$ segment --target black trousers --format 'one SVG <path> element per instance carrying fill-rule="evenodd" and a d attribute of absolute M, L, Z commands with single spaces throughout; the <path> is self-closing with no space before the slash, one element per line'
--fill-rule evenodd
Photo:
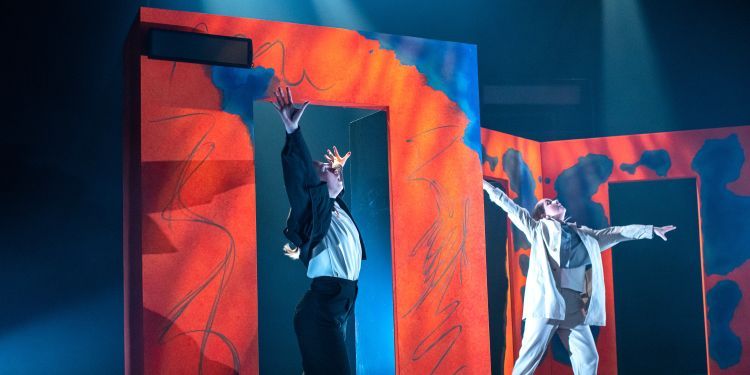
<path fill-rule="evenodd" d="M 348 375 L 353 374 L 353 364 L 350 364 L 346 345 L 346 326 L 353 311 L 356 298 L 358 292 L 357 281 L 353 281 L 334 277 L 318 277 L 313 279 L 311 286 L 297 306 L 294 318 L 294 326 L 302 356 L 304 375 L 333 375 L 337 374 Z"/>

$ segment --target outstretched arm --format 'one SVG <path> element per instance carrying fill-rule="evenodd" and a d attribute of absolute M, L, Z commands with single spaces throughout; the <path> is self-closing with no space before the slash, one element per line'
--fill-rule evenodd
<path fill-rule="evenodd" d="M 308 194 L 305 192 L 306 188 L 320 183 L 318 175 L 314 168 L 310 153 L 299 128 L 299 120 L 310 102 L 305 102 L 301 108 L 296 108 L 293 103 L 291 91 L 287 86 L 285 95 L 281 88 L 277 88 L 274 93 L 276 100 L 272 103 L 279 113 L 287 134 L 284 147 L 282 151 L 282 169 L 285 186 L 291 207 L 301 210 L 308 202 Z"/>
<path fill-rule="evenodd" d="M 655 227 L 652 225 L 635 225 L 616 226 L 595 230 L 585 227 L 580 228 L 582 231 L 596 238 L 601 251 L 608 249 L 621 242 L 630 240 L 643 239 L 652 239 L 654 233 L 666 242 L 666 233 L 677 228 L 671 225 L 660 227 Z"/>
<path fill-rule="evenodd" d="M 483 188 L 488 194 L 490 199 L 508 214 L 508 216 L 513 224 L 523 232 L 530 241 L 533 237 L 534 228 L 538 225 L 538 221 L 534 220 L 526 209 L 518 205 L 511 199 L 500 189 L 495 187 L 487 181 L 483 179 Z"/>

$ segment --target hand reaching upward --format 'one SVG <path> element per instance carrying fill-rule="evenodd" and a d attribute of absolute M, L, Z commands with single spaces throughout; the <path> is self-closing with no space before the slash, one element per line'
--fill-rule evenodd
<path fill-rule="evenodd" d="M 277 101 L 273 102 L 272 103 L 278 112 L 284 125 L 287 133 L 291 133 L 298 129 L 299 125 L 298 124 L 302 114 L 309 104 L 309 102 L 305 102 L 300 108 L 296 108 L 294 105 L 290 88 L 286 86 L 286 95 L 280 86 L 274 92 Z"/>
<path fill-rule="evenodd" d="M 342 157 L 335 146 L 333 146 L 333 153 L 329 148 L 325 156 L 326 160 L 330 163 L 331 168 L 337 171 L 338 174 L 343 168 L 346 162 L 351 155 L 351 152 L 348 152 Z"/>

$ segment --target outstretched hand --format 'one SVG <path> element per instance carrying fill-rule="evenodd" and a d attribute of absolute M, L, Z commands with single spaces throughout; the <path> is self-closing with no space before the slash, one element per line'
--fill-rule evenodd
<path fill-rule="evenodd" d="M 672 225 L 667 225 L 669 226 L 658 227 L 654 227 L 653 230 L 654 234 L 655 234 L 665 241 L 667 241 L 666 233 L 676 229 L 676 227 Z"/>
<path fill-rule="evenodd" d="M 294 105 L 290 88 L 286 86 L 286 95 L 280 86 L 274 92 L 277 101 L 271 102 L 279 113 L 287 133 L 291 133 L 298 129 L 298 124 L 302 114 L 309 104 L 309 102 L 305 102 L 300 108 L 296 108 Z"/>
<path fill-rule="evenodd" d="M 329 148 L 325 156 L 326 160 L 330 163 L 331 168 L 338 173 L 342 170 L 346 162 L 351 155 L 351 152 L 348 152 L 342 157 L 335 146 L 333 146 L 333 153 Z"/>

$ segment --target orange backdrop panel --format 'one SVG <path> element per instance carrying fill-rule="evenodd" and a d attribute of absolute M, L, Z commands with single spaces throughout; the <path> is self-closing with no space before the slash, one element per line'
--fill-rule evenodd
<path fill-rule="evenodd" d="M 388 134 L 397 370 L 402 373 L 464 373 L 483 374 L 490 373 L 480 156 L 474 145 L 480 145 L 478 126 L 478 92 L 470 91 L 463 97 L 453 99 L 414 64 L 402 61 L 392 49 L 384 48 L 381 42 L 349 30 L 288 23 L 142 8 L 139 23 L 144 26 L 172 27 L 229 36 L 243 35 L 253 38 L 255 67 L 273 71 L 268 91 L 279 84 L 293 86 L 295 100 L 329 105 L 387 109 Z M 236 369 L 243 373 L 257 373 L 257 293 L 256 266 L 254 170 L 250 122 L 222 109 L 222 94 L 211 82 L 209 71 L 201 65 L 152 61 L 144 58 L 141 62 L 141 149 L 143 177 L 143 261 L 144 353 L 147 371 L 193 371 L 200 365 L 206 370 Z M 442 78 L 476 87 L 476 47 L 462 44 L 475 68 L 457 71 Z M 440 56 L 440 50 L 455 51 L 456 43 L 430 41 L 431 51 L 437 51 L 437 72 L 450 72 L 451 56 Z M 419 38 L 406 38 L 407 43 L 424 43 Z"/>
<path fill-rule="evenodd" d="M 722 309 L 731 309 L 731 320 L 728 325 L 740 348 L 750 348 L 750 303 L 746 296 L 750 295 L 750 264 L 747 251 L 728 252 L 724 255 L 715 255 L 723 251 L 721 237 L 731 237 L 730 247 L 747 242 L 750 222 L 742 217 L 726 217 L 733 211 L 750 207 L 750 163 L 746 162 L 750 145 L 750 126 L 721 128 L 548 142 L 536 142 L 489 130 L 483 130 L 482 140 L 486 156 L 500 157 L 510 150 L 518 150 L 540 184 L 543 194 L 534 189 L 534 197 L 556 197 L 555 183 L 560 175 L 589 155 L 602 155 L 612 161 L 612 171 L 595 190 L 591 199 L 603 207 L 605 218 L 609 220 L 609 205 L 608 182 L 656 180 L 667 178 L 696 178 L 698 189 L 701 248 L 703 263 L 704 311 L 706 315 L 707 340 L 720 340 L 713 330 L 721 330 L 725 335 L 726 325 L 719 323 Z M 608 325 L 600 328 L 597 344 L 600 355 L 599 372 L 610 374 L 617 373 L 616 344 L 611 252 L 605 252 L 603 256 L 606 290 Z M 708 367 L 711 374 L 750 374 L 750 355 L 746 349 L 737 356 L 717 354 L 720 344 L 709 345 L 708 341 Z M 517 268 L 518 260 L 509 249 L 510 303 L 508 325 L 520 326 L 522 312 L 520 290 L 525 280 Z M 646 151 L 668 155 L 669 167 L 662 170 L 640 166 L 639 161 Z M 537 372 L 553 374 L 572 373 L 572 369 L 547 357 Z M 508 175 L 500 166 L 493 170 L 485 157 L 483 173 L 487 178 L 508 179 Z M 738 295 L 736 303 L 730 297 L 728 301 L 710 295 L 717 284 L 731 296 L 736 287 Z M 516 359 L 520 343 L 520 333 L 514 330 L 508 338 L 513 340 L 514 351 L 510 357 Z M 720 325 L 712 328 L 712 318 Z M 620 168 L 624 163 L 632 168 Z M 511 198 L 518 193 L 511 191 Z"/>

